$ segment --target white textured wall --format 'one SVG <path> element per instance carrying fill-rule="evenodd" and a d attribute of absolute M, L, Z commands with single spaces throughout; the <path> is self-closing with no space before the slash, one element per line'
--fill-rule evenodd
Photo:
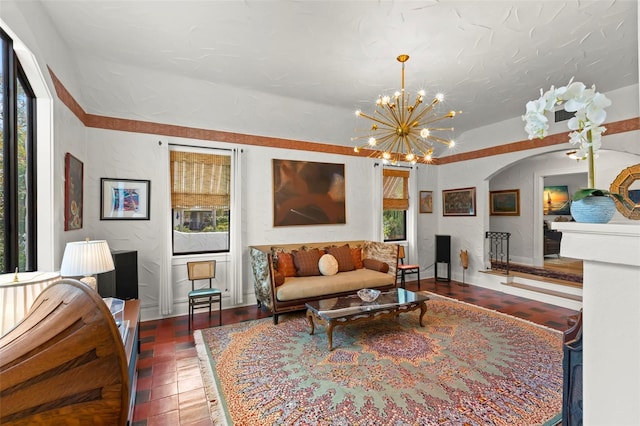
<path fill-rule="evenodd" d="M 114 249 L 134 249 L 139 251 L 140 292 L 147 319 L 157 303 L 160 261 L 166 248 L 160 240 L 164 231 L 160 214 L 164 212 L 162 180 L 158 140 L 199 145 L 203 142 L 97 129 L 85 129 L 60 101 L 53 99 L 54 156 L 52 202 L 39 208 L 53 210 L 54 232 L 53 264 L 59 265 L 65 243 L 86 237 L 107 239 Z M 243 247 L 254 244 L 371 238 L 373 220 L 371 177 L 373 170 L 370 159 L 251 146 L 245 146 L 242 183 L 243 211 Z M 260 135 L 330 143 L 347 143 L 356 124 L 352 112 L 315 104 L 209 84 L 186 78 L 163 75 L 152 71 L 108 64 L 95 60 L 95 72 L 122 73 L 122 84 L 115 88 L 129 109 L 127 118 Z M 471 261 L 465 281 L 481 285 L 492 286 L 479 271 L 484 268 L 484 232 L 491 227 L 487 204 L 490 178 L 515 162 L 534 155 L 571 147 L 567 144 L 434 167 L 420 166 L 417 190 L 434 190 L 434 214 L 418 214 L 418 251 L 424 268 L 432 263 L 434 234 L 452 234 L 453 279 L 462 280 L 457 254 L 461 248 L 469 251 Z M 347 225 L 276 228 L 272 227 L 272 189 L 271 158 L 346 163 Z M 35 2 L 4 1 L 0 10 L 2 21 L 8 25 L 34 55 L 50 93 L 56 93 L 46 70 L 48 65 L 80 103 L 88 96 L 100 96 L 90 87 L 80 87 L 74 62 L 65 54 L 65 47 Z M 99 177 L 122 177 L 152 180 L 151 221 L 99 221 Z M 63 232 L 64 155 L 69 151 L 85 163 L 85 193 L 84 230 Z M 521 140 L 526 136 L 520 116 L 513 119 L 483 127 L 458 136 L 457 153 Z M 448 188 L 477 187 L 477 217 L 441 217 L 441 191 Z M 636 85 L 608 93 L 614 104 L 608 109 L 609 122 L 639 116 L 638 89 Z M 638 131 L 605 137 L 604 145 L 608 149 L 638 153 Z M 182 276 L 184 257 L 173 261 L 176 311 L 186 311 L 182 302 L 187 283 Z M 245 248 L 243 290 L 249 298 L 253 291 Z M 622 165 L 611 165 L 610 175 L 622 169 Z M 226 279 L 225 269 L 220 268 L 221 285 Z M 551 133 L 567 130 L 559 126 L 551 129 Z M 208 144 L 214 146 L 233 147 L 228 144 Z M 538 88 L 532 88 L 532 96 L 537 96 Z M 220 257 L 221 264 L 229 260 Z"/>

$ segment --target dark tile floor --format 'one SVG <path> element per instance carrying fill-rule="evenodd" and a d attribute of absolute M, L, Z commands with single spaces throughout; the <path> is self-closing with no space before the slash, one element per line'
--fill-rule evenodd
<path fill-rule="evenodd" d="M 171 425 L 211 425 L 204 388 L 199 369 L 197 356 L 192 333 L 188 328 L 188 316 L 144 322 L 140 325 L 141 350 L 138 366 L 139 371 L 133 426 Z M 425 290 L 512 315 L 562 331 L 567 330 L 567 318 L 578 313 L 572 310 L 559 307 L 470 285 L 462 285 L 456 282 L 436 282 L 432 280 L 421 280 L 421 290 Z M 242 321 L 268 317 L 269 313 L 254 306 L 223 310 L 223 325 Z M 205 310 L 195 315 L 194 330 L 217 325 L 217 315 L 212 315 L 211 322 Z M 417 282 L 410 282 L 406 285 L 408 290 L 417 290 Z"/>

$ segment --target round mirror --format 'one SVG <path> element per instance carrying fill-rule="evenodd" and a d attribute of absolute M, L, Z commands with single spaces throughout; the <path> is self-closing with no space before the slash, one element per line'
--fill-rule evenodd
<path fill-rule="evenodd" d="M 611 185 L 609 191 L 620 194 L 624 199 L 625 203 L 615 200 L 616 206 L 619 212 L 627 218 L 635 220 L 640 220 L 640 164 L 636 164 L 625 169 L 618 175 Z"/>

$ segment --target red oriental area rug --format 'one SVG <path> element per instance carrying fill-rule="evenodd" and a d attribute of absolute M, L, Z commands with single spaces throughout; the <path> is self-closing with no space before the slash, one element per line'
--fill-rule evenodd
<path fill-rule="evenodd" d="M 283 316 L 276 326 L 270 318 L 196 331 L 195 338 L 215 424 L 258 425 L 524 425 L 545 424 L 561 412 L 562 394 L 562 333 L 503 314 L 431 294 L 424 329 L 419 326 L 417 312 L 400 315 L 397 319 L 378 320 L 335 328 L 333 335 L 334 351 L 327 351 L 327 337 L 322 327 L 310 336 L 310 327 L 304 315 Z"/>

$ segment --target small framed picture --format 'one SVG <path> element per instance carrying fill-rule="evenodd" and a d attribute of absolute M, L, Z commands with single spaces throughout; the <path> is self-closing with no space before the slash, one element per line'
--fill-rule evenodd
<path fill-rule="evenodd" d="M 150 180 L 144 180 L 101 178 L 101 191 L 100 198 L 101 202 L 100 211 L 100 220 L 149 220 L 150 200 Z"/>
<path fill-rule="evenodd" d="M 519 189 L 511 189 L 509 190 L 490 191 L 490 198 L 489 202 L 490 208 L 490 215 L 497 216 L 520 216 L 519 201 Z"/>
<path fill-rule="evenodd" d="M 445 190 L 442 191 L 443 207 L 443 216 L 476 216 L 476 187 L 468 188 Z"/>
<path fill-rule="evenodd" d="M 420 191 L 420 213 L 432 213 L 433 211 L 433 191 Z"/>

